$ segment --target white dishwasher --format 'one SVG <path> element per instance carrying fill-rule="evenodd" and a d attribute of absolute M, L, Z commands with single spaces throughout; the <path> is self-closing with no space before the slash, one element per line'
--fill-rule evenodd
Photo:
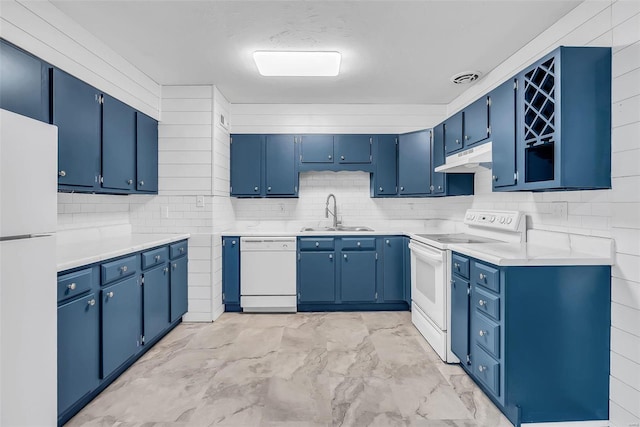
<path fill-rule="evenodd" d="M 244 312 L 297 312 L 296 288 L 296 237 L 241 237 L 240 284 L 240 304 Z"/>

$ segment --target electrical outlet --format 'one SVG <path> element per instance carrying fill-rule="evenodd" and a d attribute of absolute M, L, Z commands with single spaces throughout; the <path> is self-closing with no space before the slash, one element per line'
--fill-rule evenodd
<path fill-rule="evenodd" d="M 551 203 L 551 214 L 552 218 L 560 220 L 567 220 L 568 212 L 568 203 L 563 201 L 557 201 Z"/>
<path fill-rule="evenodd" d="M 201 208 L 205 206 L 204 196 L 196 196 L 196 207 L 200 207 Z"/>

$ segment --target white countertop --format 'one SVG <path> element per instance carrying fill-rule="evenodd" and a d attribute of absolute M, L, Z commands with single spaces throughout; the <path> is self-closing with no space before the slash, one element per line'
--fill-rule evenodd
<path fill-rule="evenodd" d="M 146 249 L 171 243 L 189 238 L 190 234 L 117 234 L 114 236 L 93 238 L 89 240 L 85 239 L 78 239 L 74 241 L 70 239 L 59 239 L 56 250 L 57 264 L 57 271 L 59 272 L 86 265 Z"/>

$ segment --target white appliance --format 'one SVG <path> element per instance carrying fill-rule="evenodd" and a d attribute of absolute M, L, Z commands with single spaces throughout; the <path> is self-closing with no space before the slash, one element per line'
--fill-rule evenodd
<path fill-rule="evenodd" d="M 451 352 L 451 337 L 449 333 L 451 323 L 450 312 L 451 291 L 450 287 L 451 273 L 451 252 L 448 248 L 451 244 L 462 243 L 485 244 L 495 242 L 522 242 L 526 237 L 526 217 L 519 211 L 486 211 L 470 209 L 466 211 L 464 222 L 466 229 L 464 233 L 452 234 L 412 234 L 409 246 L 411 253 L 411 272 L 412 322 L 443 361 L 456 364 L 460 360 Z"/>
<path fill-rule="evenodd" d="M 245 312 L 296 312 L 297 308 L 296 289 L 296 237 L 242 237 L 240 248 L 241 255 L 240 284 L 240 305 Z"/>
<path fill-rule="evenodd" d="M 57 323 L 56 256 L 55 235 L 57 216 L 57 127 L 0 109 L 0 426 L 51 426 L 57 424 Z"/>
<path fill-rule="evenodd" d="M 492 167 L 492 142 L 490 141 L 480 145 L 458 152 L 446 157 L 445 164 L 439 166 L 434 169 L 435 172 L 460 173 L 473 173 L 480 167 L 488 169 Z"/>

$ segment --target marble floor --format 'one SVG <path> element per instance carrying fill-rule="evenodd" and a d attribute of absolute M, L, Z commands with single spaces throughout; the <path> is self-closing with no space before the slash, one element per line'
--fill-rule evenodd
<path fill-rule="evenodd" d="M 351 313 L 243 314 L 226 313 L 213 323 L 181 323 L 70 421 L 66 426 L 158 426 L 292 426 L 413 426 L 506 427 L 511 425 L 498 410 L 458 366 L 444 364 L 413 327 L 408 312 L 355 312 Z"/>

